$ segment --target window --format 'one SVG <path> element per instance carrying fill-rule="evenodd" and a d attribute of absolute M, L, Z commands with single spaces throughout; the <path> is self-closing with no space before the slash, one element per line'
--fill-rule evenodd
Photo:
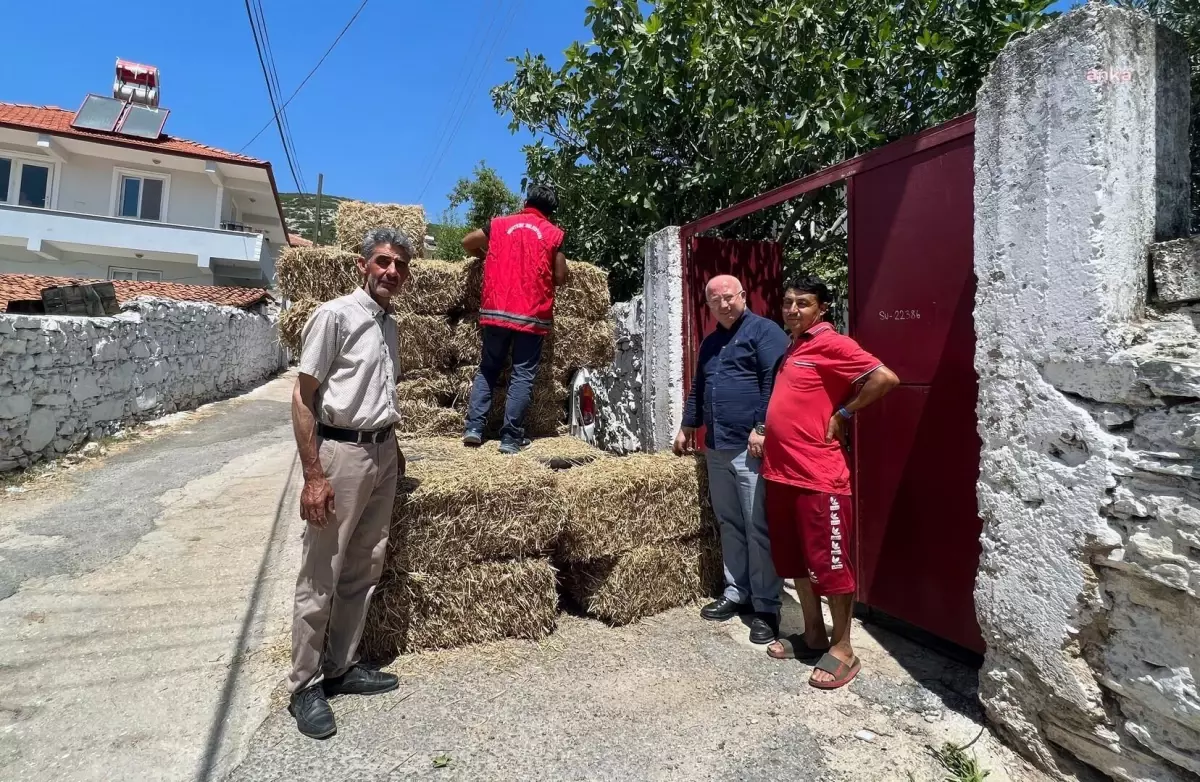
<path fill-rule="evenodd" d="M 6 158 L 0 158 L 0 203 L 14 203 L 20 206 L 46 208 L 50 201 L 51 165 Z"/>
<path fill-rule="evenodd" d="M 162 276 L 162 272 L 158 271 L 143 270 L 117 267 L 109 267 L 108 280 L 125 281 L 152 282 L 161 281 Z"/>
<path fill-rule="evenodd" d="M 120 178 L 119 191 L 120 198 L 118 216 L 158 221 L 162 218 L 165 183 L 163 179 L 122 174 Z"/>

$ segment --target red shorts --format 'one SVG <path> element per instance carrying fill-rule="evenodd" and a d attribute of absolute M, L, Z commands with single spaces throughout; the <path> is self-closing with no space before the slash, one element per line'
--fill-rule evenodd
<path fill-rule="evenodd" d="M 853 523 L 851 497 L 812 491 L 767 480 L 765 500 L 772 555 L 777 573 L 781 578 L 808 578 L 818 595 L 854 594 L 856 585 L 851 559 Z"/>

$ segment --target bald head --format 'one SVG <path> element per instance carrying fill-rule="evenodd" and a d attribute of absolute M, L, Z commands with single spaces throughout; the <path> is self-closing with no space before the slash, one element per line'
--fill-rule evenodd
<path fill-rule="evenodd" d="M 738 279 L 730 275 L 719 275 L 711 279 L 706 286 L 705 293 L 708 304 L 714 316 L 721 325 L 728 328 L 735 324 L 742 316 L 746 308 L 746 299 L 742 286 Z"/>

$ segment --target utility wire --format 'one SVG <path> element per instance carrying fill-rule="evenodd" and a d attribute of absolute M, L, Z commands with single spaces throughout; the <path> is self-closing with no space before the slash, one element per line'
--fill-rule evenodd
<path fill-rule="evenodd" d="M 262 0 L 251 0 L 257 13 L 259 27 L 270 72 L 277 104 L 282 102 L 282 92 L 277 67 L 270 40 L 269 31 Z M 284 107 L 280 107 L 279 116 L 283 123 L 283 128 L 292 157 L 300 177 L 299 188 L 301 192 L 307 192 L 307 186 L 290 125 L 290 119 Z"/>
<path fill-rule="evenodd" d="M 287 142 L 282 122 L 279 118 L 279 109 L 276 105 L 274 93 L 271 87 L 271 79 L 268 67 L 265 61 L 262 47 L 250 0 L 244 0 L 246 10 L 250 24 L 257 54 L 268 89 L 268 96 L 274 112 L 273 118 L 276 122 L 284 152 L 296 188 L 301 190 L 300 179 Z"/>
<path fill-rule="evenodd" d="M 518 8 L 523 0 L 515 0 L 510 9 L 509 14 L 499 34 L 494 38 L 476 79 L 469 92 L 456 122 L 421 191 L 417 200 L 419 204 L 432 181 L 446 155 L 449 151 L 464 120 L 470 105 L 470 96 L 478 90 L 487 72 L 487 64 L 490 60 L 498 44 L 507 34 Z"/>
<path fill-rule="evenodd" d="M 483 16 L 479 15 L 468 46 L 466 50 L 472 52 L 474 56 L 461 58 L 459 71 L 456 75 L 454 85 L 445 104 L 446 111 L 439 119 L 436 133 L 431 137 L 436 140 L 433 152 L 427 156 L 415 181 L 425 181 L 433 164 L 436 154 L 445 140 L 456 118 L 460 103 L 471 81 L 490 34 L 503 11 L 504 2 L 500 0 L 492 5 L 487 27 L 482 36 L 478 36 L 483 27 Z"/>
<path fill-rule="evenodd" d="M 370 0 L 363 0 L 357 10 L 340 32 L 316 64 L 299 85 L 276 112 L 276 115 L 288 106 L 317 71 L 358 17 Z M 239 151 L 239 153 L 243 151 L 257 140 L 270 126 L 276 120 L 276 116 L 272 116 L 260 129 Z"/>

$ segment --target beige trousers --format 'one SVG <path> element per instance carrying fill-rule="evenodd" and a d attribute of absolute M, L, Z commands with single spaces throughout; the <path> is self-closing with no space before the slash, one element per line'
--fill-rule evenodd
<path fill-rule="evenodd" d="M 391 516 L 397 487 L 398 452 L 394 438 L 381 443 L 360 445 L 330 440 L 319 441 L 320 462 L 333 489 L 335 513 L 323 529 L 306 525 L 301 565 L 295 593 L 292 647 L 292 670 L 288 678 L 288 689 L 292 693 L 345 673 L 357 662 L 357 650 L 364 628 L 369 601 L 380 578 L 385 561 Z"/>

